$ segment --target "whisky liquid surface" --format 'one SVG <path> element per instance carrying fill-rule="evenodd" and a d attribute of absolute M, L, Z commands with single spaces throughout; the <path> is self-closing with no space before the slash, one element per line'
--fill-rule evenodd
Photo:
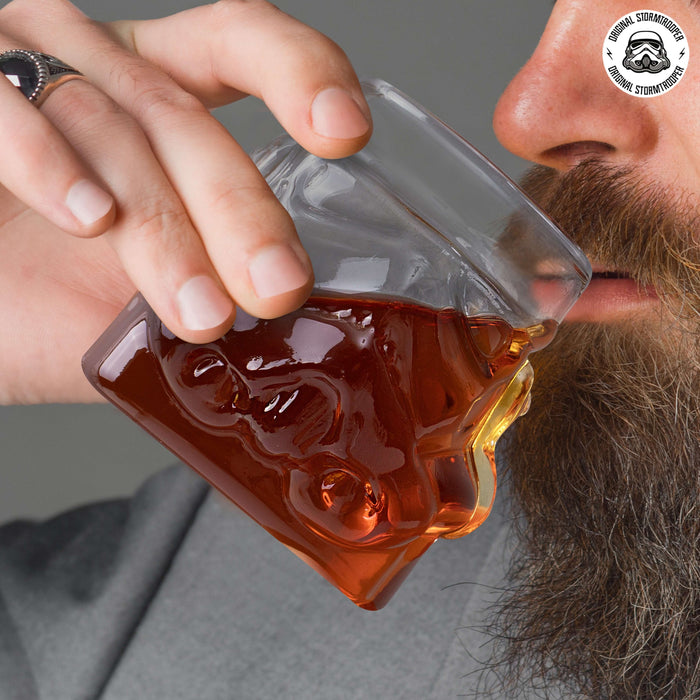
<path fill-rule="evenodd" d="M 480 493 L 479 463 L 471 457 L 475 452 L 493 469 L 492 443 L 518 414 L 530 386 L 506 390 L 531 350 L 546 344 L 554 333 L 554 322 L 527 329 L 515 329 L 497 316 L 466 317 L 453 309 L 437 310 L 396 299 L 315 296 L 297 311 L 275 320 L 254 319 L 240 311 L 232 330 L 216 342 L 193 346 L 174 337 L 144 304 L 128 307 L 83 359 L 87 375 L 101 392 L 361 607 L 375 610 L 387 603 L 417 559 L 439 537 L 461 536 L 486 518 L 492 493 Z"/>

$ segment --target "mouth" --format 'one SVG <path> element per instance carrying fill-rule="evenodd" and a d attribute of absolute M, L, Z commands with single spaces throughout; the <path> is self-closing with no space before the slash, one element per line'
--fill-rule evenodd
<path fill-rule="evenodd" d="M 625 271 L 594 264 L 591 282 L 580 298 L 566 316 L 565 322 L 614 322 L 648 314 L 658 305 L 659 301 L 656 291 L 652 286 L 641 284 Z"/>
<path fill-rule="evenodd" d="M 627 273 L 622 271 L 616 270 L 601 269 L 597 271 L 594 268 L 592 275 L 592 279 L 629 279 L 632 277 Z"/>

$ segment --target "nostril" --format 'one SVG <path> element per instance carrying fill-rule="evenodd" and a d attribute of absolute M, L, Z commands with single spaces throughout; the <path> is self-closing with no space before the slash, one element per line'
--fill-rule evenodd
<path fill-rule="evenodd" d="M 616 150 L 613 146 L 607 143 L 589 140 L 591 141 L 580 141 L 563 144 L 557 146 L 546 150 L 542 154 L 542 160 L 556 167 L 569 169 L 574 167 L 587 160 L 599 159 L 608 156 Z"/>

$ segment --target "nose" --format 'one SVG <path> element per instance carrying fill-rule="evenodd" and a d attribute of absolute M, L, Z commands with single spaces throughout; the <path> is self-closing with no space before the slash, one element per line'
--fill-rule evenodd
<path fill-rule="evenodd" d="M 587 0 L 558 0 L 536 50 L 502 95 L 494 115 L 494 129 L 501 143 L 513 153 L 528 160 L 565 171 L 586 159 L 593 157 L 619 166 L 640 158 L 652 150 L 657 138 L 657 125 L 653 113 L 645 100 L 626 94 L 613 84 L 606 73 L 602 58 L 603 44 L 608 30 L 625 11 L 621 2 L 592 3 Z"/>

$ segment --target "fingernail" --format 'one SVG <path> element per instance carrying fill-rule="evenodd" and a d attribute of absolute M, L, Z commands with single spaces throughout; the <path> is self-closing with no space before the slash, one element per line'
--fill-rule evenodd
<path fill-rule="evenodd" d="M 248 268 L 250 276 L 256 295 L 260 298 L 268 298 L 298 289 L 308 283 L 310 274 L 307 267 L 290 247 L 283 245 L 273 245 L 260 251 L 250 262 Z"/>
<path fill-rule="evenodd" d="M 219 326 L 229 318 L 233 311 L 233 303 L 210 277 L 203 275 L 191 278 L 182 285 L 176 296 L 182 324 L 190 330 L 196 331 L 205 330 Z"/>
<path fill-rule="evenodd" d="M 357 104 L 349 93 L 340 88 L 327 88 L 316 95 L 311 107 L 312 128 L 318 134 L 325 137 L 349 139 L 358 137 L 366 133 L 370 125 Z"/>
<path fill-rule="evenodd" d="M 69 189 L 65 201 L 66 205 L 73 215 L 84 225 L 90 225 L 102 218 L 109 212 L 114 203 L 113 197 L 89 180 L 80 180 Z"/>

